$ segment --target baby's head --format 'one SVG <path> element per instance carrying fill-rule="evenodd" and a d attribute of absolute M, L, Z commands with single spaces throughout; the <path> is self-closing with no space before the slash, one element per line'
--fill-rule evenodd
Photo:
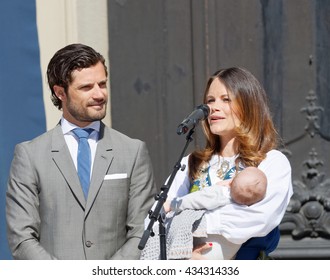
<path fill-rule="evenodd" d="M 255 167 L 247 167 L 236 175 L 231 183 L 231 196 L 234 201 L 239 204 L 243 204 L 249 206 L 263 199 L 265 195 L 266 191 L 267 183 L 267 179 L 264 173 L 259 169 Z"/>

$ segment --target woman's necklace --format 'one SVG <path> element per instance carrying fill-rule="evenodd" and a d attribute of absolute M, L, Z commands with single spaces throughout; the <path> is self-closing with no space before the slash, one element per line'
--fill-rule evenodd
<path fill-rule="evenodd" d="M 217 175 L 220 179 L 224 179 L 225 176 L 229 169 L 230 165 L 229 161 L 228 161 L 221 157 L 219 157 L 219 161 L 220 165 L 217 171 L 216 170 Z M 220 160 L 223 159 L 222 161 Z"/>

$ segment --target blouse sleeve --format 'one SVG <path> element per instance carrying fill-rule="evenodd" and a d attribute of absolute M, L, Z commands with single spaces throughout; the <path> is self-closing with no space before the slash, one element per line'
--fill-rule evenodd
<path fill-rule="evenodd" d="M 181 160 L 181 166 L 185 166 L 184 170 L 179 170 L 176 175 L 171 185 L 168 193 L 168 197 L 167 201 L 170 201 L 178 197 L 182 197 L 189 193 L 190 186 L 190 182 L 188 174 L 188 155 Z"/>
<path fill-rule="evenodd" d="M 288 204 L 293 193 L 292 189 L 291 172 L 291 167 L 289 162 L 285 155 L 276 150 L 271 150 L 267 155 L 266 159 L 262 161 L 258 168 L 262 170 L 265 174 L 268 182 L 266 195 L 264 199 L 257 203 L 250 206 L 239 205 L 234 203 L 209 211 L 205 214 L 208 227 L 208 233 L 217 234 L 221 234 L 230 241 L 237 244 L 241 244 L 253 237 L 261 237 L 266 235 L 274 228 L 279 225 L 285 213 Z"/>

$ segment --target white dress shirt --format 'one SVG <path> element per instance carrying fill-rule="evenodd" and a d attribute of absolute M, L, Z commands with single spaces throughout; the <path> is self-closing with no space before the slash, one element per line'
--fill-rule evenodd
<path fill-rule="evenodd" d="M 72 158 L 75 166 L 77 170 L 77 160 L 78 144 L 79 140 L 77 136 L 72 132 L 73 129 L 78 128 L 77 126 L 69 122 L 65 119 L 62 117 L 61 121 L 61 125 L 65 140 L 69 149 Z M 91 128 L 94 130 L 90 135 L 88 139 L 89 147 L 90 145 L 91 155 L 91 170 L 93 170 L 93 164 L 95 156 L 97 145 L 100 127 L 100 121 L 96 121 L 85 127 L 83 128 Z M 90 175 L 92 176 L 92 171 Z"/>

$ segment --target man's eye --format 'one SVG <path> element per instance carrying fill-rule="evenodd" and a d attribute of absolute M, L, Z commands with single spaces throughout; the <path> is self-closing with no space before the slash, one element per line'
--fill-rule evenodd
<path fill-rule="evenodd" d="M 107 83 L 105 82 L 103 82 L 99 84 L 99 87 L 102 88 L 107 88 Z"/>
<path fill-rule="evenodd" d="M 86 86 L 82 86 L 80 89 L 80 90 L 85 91 L 89 91 L 92 87 L 88 85 L 84 85 Z"/>

